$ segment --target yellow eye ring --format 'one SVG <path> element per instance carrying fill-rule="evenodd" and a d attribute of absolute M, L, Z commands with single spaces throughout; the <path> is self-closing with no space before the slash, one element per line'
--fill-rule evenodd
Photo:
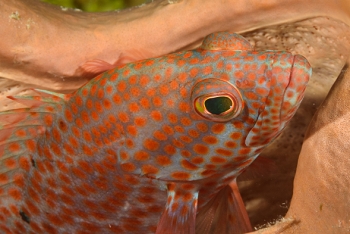
<path fill-rule="evenodd" d="M 191 96 L 195 111 L 200 115 L 205 118 L 212 121 L 219 122 L 226 122 L 238 116 L 243 110 L 244 104 L 242 97 L 238 89 L 232 84 L 226 81 L 220 79 L 210 78 L 196 83 L 192 90 Z"/>

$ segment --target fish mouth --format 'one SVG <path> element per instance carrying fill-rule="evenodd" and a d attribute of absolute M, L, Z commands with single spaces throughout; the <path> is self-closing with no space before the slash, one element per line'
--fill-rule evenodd
<path fill-rule="evenodd" d="M 300 55 L 294 55 L 292 65 L 290 72 L 289 81 L 285 89 L 283 97 L 281 109 L 280 118 L 283 122 L 288 122 L 292 118 L 299 106 L 304 97 L 305 93 L 306 86 L 308 82 L 312 72 L 311 66 L 306 58 Z"/>

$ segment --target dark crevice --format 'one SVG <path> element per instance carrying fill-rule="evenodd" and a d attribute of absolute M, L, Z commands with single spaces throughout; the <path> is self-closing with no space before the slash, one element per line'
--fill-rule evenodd
<path fill-rule="evenodd" d="M 19 213 L 23 221 L 27 222 L 29 224 L 30 223 L 30 219 L 25 212 L 21 211 Z"/>

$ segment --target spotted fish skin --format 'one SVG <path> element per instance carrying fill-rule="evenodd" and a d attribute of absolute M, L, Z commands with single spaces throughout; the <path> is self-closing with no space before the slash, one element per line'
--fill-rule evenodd
<path fill-rule="evenodd" d="M 253 51 L 248 42 L 237 34 L 223 32 L 210 35 L 205 40 L 201 48 L 123 65 L 101 74 L 72 94 L 63 95 L 42 91 L 39 97 L 11 97 L 17 101 L 26 104 L 29 108 L 0 113 L 0 217 L 0 231 L 6 233 L 194 233 L 230 233 L 246 230 L 240 226 L 237 210 L 233 205 L 236 201 L 231 188 L 237 177 L 282 130 L 295 113 L 302 99 L 311 71 L 310 65 L 302 56 L 280 51 Z M 219 216 L 222 209 L 227 213 L 224 217 Z"/>

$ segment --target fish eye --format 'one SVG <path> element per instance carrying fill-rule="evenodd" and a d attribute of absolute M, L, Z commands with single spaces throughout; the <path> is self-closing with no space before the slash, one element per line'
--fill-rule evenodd
<path fill-rule="evenodd" d="M 200 115 L 205 118 L 212 121 L 219 122 L 226 122 L 238 116 L 242 112 L 244 104 L 243 100 L 238 89 L 232 84 L 226 81 L 220 79 L 210 78 L 197 82 L 192 90 L 191 96 L 194 106 L 195 111 Z"/>
<path fill-rule="evenodd" d="M 217 115 L 223 114 L 228 111 L 233 107 L 233 104 L 232 99 L 226 96 L 219 96 L 217 97 L 211 97 L 205 100 L 204 105 L 207 111 L 212 114 Z"/>

